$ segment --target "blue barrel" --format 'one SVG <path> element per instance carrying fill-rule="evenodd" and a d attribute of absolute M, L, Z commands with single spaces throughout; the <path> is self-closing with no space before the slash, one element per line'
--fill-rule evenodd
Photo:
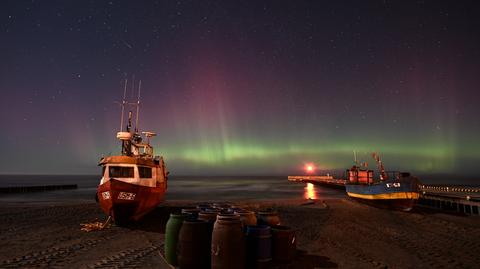
<path fill-rule="evenodd" d="M 247 226 L 246 231 L 246 241 L 247 249 L 246 253 L 247 257 L 247 268 L 265 268 L 268 263 L 272 260 L 271 251 L 271 228 L 267 225 L 255 225 L 253 226 Z"/>
<path fill-rule="evenodd" d="M 205 209 L 210 208 L 212 208 L 212 205 L 208 203 L 201 203 L 199 204 L 195 207 L 201 210 L 201 211 L 205 211 Z"/>
<path fill-rule="evenodd" d="M 222 210 L 218 208 L 206 208 L 205 207 L 204 212 L 211 212 L 216 213 L 218 214 L 222 212 Z"/>
<path fill-rule="evenodd" d="M 196 208 L 185 208 L 180 211 L 184 214 L 185 214 L 189 215 L 188 219 L 196 219 L 198 218 L 198 214 L 200 211 L 200 209 Z"/>

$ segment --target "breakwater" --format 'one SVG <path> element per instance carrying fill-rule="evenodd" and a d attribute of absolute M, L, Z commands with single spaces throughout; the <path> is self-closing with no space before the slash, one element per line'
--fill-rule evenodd
<path fill-rule="evenodd" d="M 59 190 L 63 190 L 76 189 L 78 188 L 77 184 L 69 184 L 65 185 L 52 185 L 30 186 L 21 186 L 5 187 L 1 187 L 0 189 L 0 193 L 4 194 L 13 193 L 18 193 L 37 192 L 52 191 Z"/>

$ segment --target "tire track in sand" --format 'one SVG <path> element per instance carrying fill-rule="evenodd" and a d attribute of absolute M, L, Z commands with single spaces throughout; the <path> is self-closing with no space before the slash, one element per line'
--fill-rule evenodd
<path fill-rule="evenodd" d="M 3 261 L 0 264 L 0 268 L 22 268 L 29 267 L 27 268 L 36 267 L 61 268 L 66 266 L 68 264 L 69 258 L 80 253 L 80 252 L 84 252 L 96 246 L 100 243 L 109 240 L 113 239 L 113 236 L 109 236 L 105 237 L 101 237 L 97 239 L 89 239 L 84 241 L 80 243 L 72 244 L 70 246 L 62 247 L 51 247 L 44 250 L 30 253 L 16 258 Z"/>

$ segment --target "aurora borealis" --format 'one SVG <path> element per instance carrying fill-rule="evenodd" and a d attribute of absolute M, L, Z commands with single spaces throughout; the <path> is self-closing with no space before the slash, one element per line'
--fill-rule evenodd
<path fill-rule="evenodd" d="M 300 172 L 306 162 L 312 162 L 322 171 L 343 170 L 352 164 L 353 150 L 357 151 L 360 159 L 374 164 L 369 152 L 379 152 L 387 169 L 408 170 L 415 173 L 475 175 L 480 158 L 480 42 L 480 5 L 475 1 L 383 1 L 68 1 L 5 1 L 0 4 L 0 84 L 2 104 L 0 108 L 0 174 L 96 174 L 99 156 L 120 152 L 120 147 L 114 136 L 119 127 L 120 108 L 113 102 L 121 100 L 123 80 L 133 75 L 142 80 L 142 106 L 140 114 L 140 129 L 158 132 L 153 141 L 156 153 L 163 155 L 173 175 L 283 175 Z"/>

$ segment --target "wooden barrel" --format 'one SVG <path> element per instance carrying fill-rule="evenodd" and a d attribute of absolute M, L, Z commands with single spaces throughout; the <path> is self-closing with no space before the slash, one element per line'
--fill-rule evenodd
<path fill-rule="evenodd" d="M 218 214 L 217 212 L 199 212 L 198 214 L 198 218 L 199 220 L 203 220 L 211 222 L 215 222 Z"/>
<path fill-rule="evenodd" d="M 280 220 L 279 216 L 277 212 L 273 210 L 269 210 L 267 211 L 259 211 L 257 215 L 258 215 L 257 222 L 260 225 L 267 225 L 271 226 L 280 225 Z"/>
<path fill-rule="evenodd" d="M 212 223 L 206 221 L 187 219 L 183 223 L 179 233 L 178 252 L 178 264 L 180 269 L 210 268 L 211 258 L 210 252 L 212 229 Z"/>
<path fill-rule="evenodd" d="M 167 221 L 165 235 L 165 257 L 167 262 L 172 265 L 177 265 L 177 246 L 179 233 L 183 222 L 187 215 L 183 214 L 171 214 L 169 220 Z"/>
<path fill-rule="evenodd" d="M 198 218 L 198 214 L 200 211 L 200 209 L 196 208 L 184 208 L 186 209 L 182 209 L 181 213 L 189 215 L 189 218 L 192 219 L 196 219 Z"/>
<path fill-rule="evenodd" d="M 245 241 L 243 229 L 241 221 L 235 218 L 226 219 L 219 219 L 215 222 L 212 235 L 211 254 L 211 264 L 214 269 L 245 269 Z"/>
<path fill-rule="evenodd" d="M 286 263 L 290 262 L 295 258 L 296 252 L 296 240 L 295 231 L 289 227 L 277 225 L 271 227 L 272 239 L 272 256 L 274 261 L 279 262 Z"/>
<path fill-rule="evenodd" d="M 239 215 L 244 227 L 248 226 L 252 226 L 257 225 L 257 219 L 254 211 L 245 210 L 241 209 L 243 210 L 238 210 L 234 212 Z"/>
<path fill-rule="evenodd" d="M 247 226 L 246 233 L 246 242 L 247 248 L 246 252 L 247 258 L 247 268 L 266 268 L 268 264 L 272 259 L 271 252 L 271 231 L 270 226 L 266 225 L 262 225 L 256 226 Z"/>

